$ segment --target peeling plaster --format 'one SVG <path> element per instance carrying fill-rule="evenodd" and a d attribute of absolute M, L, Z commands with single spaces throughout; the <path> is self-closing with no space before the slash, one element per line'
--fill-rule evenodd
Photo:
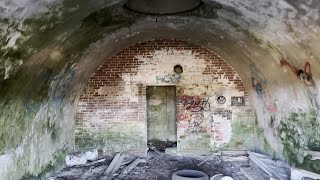
<path fill-rule="evenodd" d="M 19 62 L 12 63 L 8 61 L 5 61 L 5 74 L 4 79 L 8 79 L 10 76 L 12 70 L 17 67 L 21 66 L 23 63 L 23 61 L 21 60 L 17 61 Z"/>
<path fill-rule="evenodd" d="M 43 0 L 39 1 L 27 0 L 4 0 L 0 2 L 0 4 L 1 16 L 4 17 L 8 18 L 9 17 L 17 19 L 17 20 L 26 19 L 30 17 L 35 14 L 46 12 L 48 11 L 50 7 L 60 1 L 52 0 Z"/>
<path fill-rule="evenodd" d="M 18 39 L 23 35 L 19 32 L 15 32 L 15 33 L 9 35 L 7 39 L 8 42 L 6 46 L 3 47 L 3 49 L 10 48 L 17 48 L 16 43 L 17 39 Z"/>

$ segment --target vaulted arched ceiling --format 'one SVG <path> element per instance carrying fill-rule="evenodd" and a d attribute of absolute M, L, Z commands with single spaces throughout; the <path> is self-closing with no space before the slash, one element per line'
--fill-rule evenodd
<path fill-rule="evenodd" d="M 74 111 L 78 96 L 90 76 L 106 59 L 122 49 L 139 42 L 155 38 L 178 38 L 204 46 L 215 51 L 227 61 L 238 73 L 248 88 L 256 111 L 258 129 L 262 129 L 265 138 L 270 147 L 266 152 L 271 153 L 278 153 L 280 157 L 289 158 L 285 151 L 286 145 L 280 142 L 276 125 L 269 126 L 272 120 L 278 125 L 292 117 L 292 113 L 310 115 L 310 108 L 318 111 L 317 102 L 319 98 L 315 93 L 310 92 L 310 87 L 292 73 L 292 67 L 310 72 L 304 68 L 307 61 L 311 64 L 313 86 L 319 82 L 320 37 L 320 26 L 319 14 L 320 2 L 316 0 L 241 0 L 204 0 L 202 5 L 191 11 L 169 15 L 152 15 L 135 13 L 123 7 L 124 2 L 119 0 L 84 0 L 76 1 L 70 0 L 58 1 L 6 0 L 0 2 L 0 108 L 0 126 L 0 163 L 0 172 L 0 176 L 14 179 L 27 173 L 38 174 L 41 168 L 63 150 L 72 147 Z M 253 78 L 259 80 L 266 96 L 263 102 L 259 98 L 257 88 L 252 82 Z M 277 111 L 265 112 L 269 105 L 276 106 Z M 291 157 L 295 161 L 301 161 L 301 156 Z M 310 138 L 313 133 L 305 135 L 302 139 Z M 300 148 L 288 152 L 303 152 Z M 288 64 L 280 63 L 283 58 L 287 60 Z M 17 173 L 17 168 L 24 168 Z"/>

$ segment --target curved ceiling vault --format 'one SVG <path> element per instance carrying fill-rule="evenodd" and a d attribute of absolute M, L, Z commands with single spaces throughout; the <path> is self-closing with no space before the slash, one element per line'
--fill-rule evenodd
<path fill-rule="evenodd" d="M 319 64 L 320 54 L 319 12 L 320 2 L 316 0 L 305 1 L 301 0 L 246 0 L 242 1 L 208 0 L 193 10 L 170 15 L 151 15 L 137 13 L 123 7 L 125 1 L 111 0 L 73 1 L 69 0 L 61 1 L 50 0 L 38 2 L 31 1 L 5 0 L 0 6 L 0 61 L 0 126 L 0 176 L 9 179 L 18 179 L 27 174 L 37 175 L 41 172 L 41 168 L 73 148 L 75 108 L 81 92 L 89 78 L 105 60 L 130 45 L 156 38 L 175 38 L 198 44 L 216 52 L 236 70 L 248 90 L 256 114 L 257 124 L 263 143 L 256 146 L 265 152 L 276 155 L 300 167 L 306 167 L 314 171 L 319 171 L 316 167 L 317 161 L 311 161 L 303 155 L 305 150 L 319 150 L 319 139 L 313 134 L 319 130 L 318 105 Z M 315 125 L 311 128 L 303 123 L 310 121 Z M 300 128 L 301 132 L 295 134 L 294 128 Z"/>

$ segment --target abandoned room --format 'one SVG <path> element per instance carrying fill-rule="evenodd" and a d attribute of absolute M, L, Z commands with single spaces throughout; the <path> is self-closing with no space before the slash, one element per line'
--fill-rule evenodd
<path fill-rule="evenodd" d="M 0 0 L 0 180 L 188 180 L 287 180 L 320 179 L 320 40 L 320 0 L 314 0 L 40 0 Z"/>

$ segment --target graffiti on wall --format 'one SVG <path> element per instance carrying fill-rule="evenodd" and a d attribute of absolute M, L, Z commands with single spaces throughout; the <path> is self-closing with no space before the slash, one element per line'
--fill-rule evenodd
<path fill-rule="evenodd" d="M 231 99 L 231 105 L 234 106 L 245 106 L 245 102 L 244 97 L 238 97 L 232 96 Z"/>
<path fill-rule="evenodd" d="M 251 64 L 250 66 L 252 77 L 252 85 L 256 92 L 263 105 L 263 108 L 264 112 L 271 113 L 277 112 L 278 111 L 276 106 L 272 101 L 269 93 L 267 87 L 267 83 L 265 79 L 261 74 L 257 68 L 255 64 Z"/>
<path fill-rule="evenodd" d="M 184 112 L 177 116 L 177 120 L 179 121 L 183 121 L 187 122 L 186 132 L 189 133 L 195 133 L 206 132 L 205 125 L 204 112 L 206 111 L 210 111 L 210 107 L 209 98 L 197 96 L 191 96 L 183 95 L 185 96 L 181 96 L 178 102 L 182 108 L 183 110 L 180 112 Z"/>
<path fill-rule="evenodd" d="M 186 122 L 185 125 L 186 125 L 185 128 L 186 128 L 185 132 L 190 133 L 195 133 L 206 132 L 205 125 L 205 121 L 203 112 L 187 112 L 189 111 L 182 113 L 177 116 L 177 120 L 180 121 Z"/>
<path fill-rule="evenodd" d="M 264 108 L 265 112 L 272 113 L 274 113 L 278 111 L 277 107 L 273 104 L 271 103 L 269 104 L 265 104 Z"/>
<path fill-rule="evenodd" d="M 225 96 L 224 96 L 221 95 L 217 97 L 217 103 L 220 104 L 225 104 L 226 103 L 226 99 Z"/>
<path fill-rule="evenodd" d="M 226 120 L 232 120 L 232 112 L 231 110 L 219 108 L 220 109 L 215 109 L 214 111 L 214 115 L 218 115 L 223 118 L 226 118 Z"/>
<path fill-rule="evenodd" d="M 231 109 L 215 107 L 215 103 L 211 102 L 220 100 L 221 104 L 226 103 L 226 97 L 219 95 L 213 97 L 201 96 L 196 96 L 182 95 L 178 100 L 179 107 L 177 119 L 179 123 L 179 128 L 182 129 L 181 133 L 190 134 L 197 134 L 201 133 L 206 134 L 210 141 L 210 146 L 219 147 L 229 143 L 231 139 L 232 135 L 232 123 L 233 113 Z M 215 102 L 218 104 L 220 104 L 219 102 Z M 242 99 L 239 100 L 244 100 L 244 98 Z"/>
<path fill-rule="evenodd" d="M 198 96 L 182 96 L 180 99 L 180 103 L 184 106 L 186 110 L 193 112 L 210 111 L 211 106 L 210 108 L 209 98 L 202 98 Z"/>
<path fill-rule="evenodd" d="M 264 88 L 266 85 L 266 81 L 265 79 L 258 70 L 255 64 L 251 64 L 250 66 L 252 77 L 252 85 L 254 88 L 259 98 L 264 102 L 265 95 Z"/>
<path fill-rule="evenodd" d="M 184 121 L 188 120 L 190 116 L 189 113 L 185 112 L 186 113 L 182 113 L 178 115 L 177 116 L 177 121 Z"/>
<path fill-rule="evenodd" d="M 281 67 L 286 66 L 288 66 L 294 74 L 297 78 L 298 77 L 303 84 L 306 88 L 308 93 L 309 98 L 313 106 L 319 110 L 320 110 L 320 108 L 319 104 L 317 100 L 318 90 L 317 86 L 313 79 L 311 70 L 311 66 L 309 62 L 305 62 L 304 69 L 300 69 L 296 67 L 291 64 L 286 60 L 285 59 L 281 59 L 280 63 Z"/>
<path fill-rule="evenodd" d="M 174 75 L 167 74 L 169 75 L 161 76 L 156 76 L 156 82 L 159 83 L 176 83 L 180 81 L 181 75 L 177 74 L 172 74 Z"/>
<path fill-rule="evenodd" d="M 51 105 L 61 108 L 61 104 L 67 93 L 71 87 L 71 84 L 75 74 L 75 72 L 72 65 L 68 70 L 68 63 L 62 71 L 61 71 L 59 75 L 58 75 L 51 81 L 50 86 L 50 93 Z"/>
<path fill-rule="evenodd" d="M 197 113 L 193 113 L 190 117 L 190 119 L 188 119 L 188 126 L 186 132 L 193 133 L 207 132 L 206 131 L 204 123 L 204 117 L 203 113 L 199 113 L 199 112 Z"/>

